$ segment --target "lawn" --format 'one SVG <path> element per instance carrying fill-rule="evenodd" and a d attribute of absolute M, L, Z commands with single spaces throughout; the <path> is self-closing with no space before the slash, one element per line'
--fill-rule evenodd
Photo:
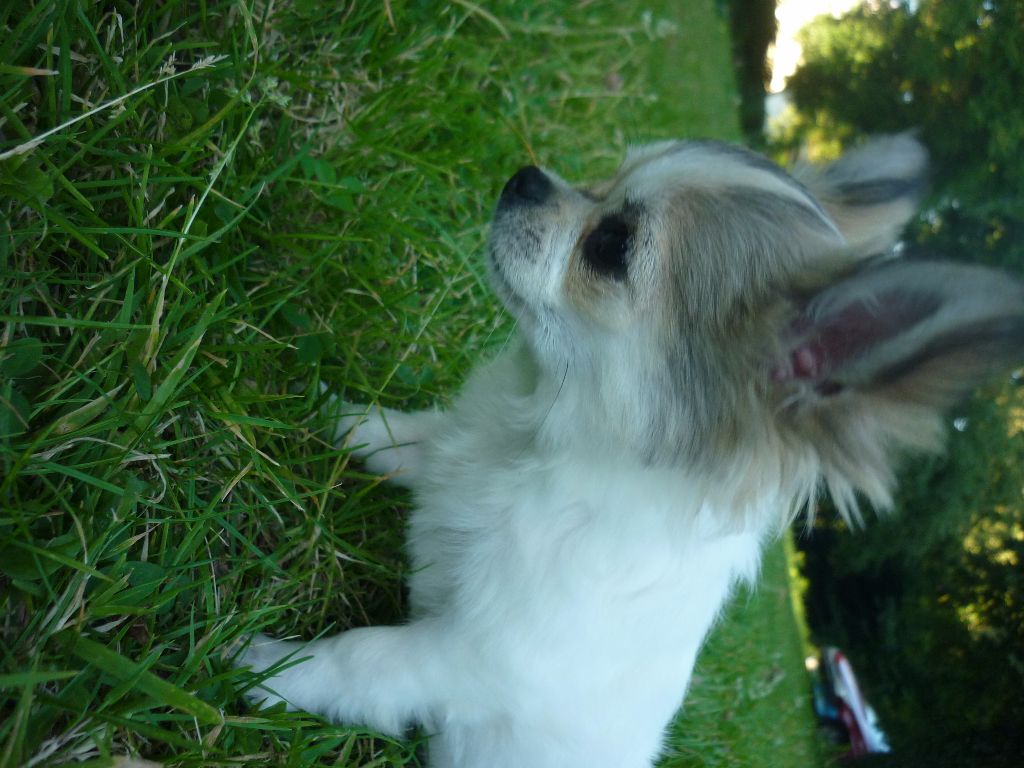
<path fill-rule="evenodd" d="M 490 210 L 505 179 L 522 163 L 540 162 L 579 182 L 614 169 L 627 143 L 676 136 L 738 137 L 725 26 L 712 0 L 678 3 L 470 3 L 285 3 L 6 3 L 0 12 L 0 520 L 0 765 L 124 765 L 123 756 L 178 765 L 417 766 L 416 748 L 299 714 L 249 711 L 238 692 L 247 678 L 224 662 L 225 648 L 253 629 L 300 635 L 398 619 L 403 614 L 401 533 L 407 501 L 317 434 L 320 379 L 349 399 L 411 408 L 446 399 L 471 367 L 506 342 L 512 327 L 487 288 L 480 257 Z M 737 601 L 703 657 L 682 724 L 675 730 L 666 765 L 682 767 L 764 764 L 807 767 L 812 729 L 781 547 L 768 555 L 765 584 Z"/>

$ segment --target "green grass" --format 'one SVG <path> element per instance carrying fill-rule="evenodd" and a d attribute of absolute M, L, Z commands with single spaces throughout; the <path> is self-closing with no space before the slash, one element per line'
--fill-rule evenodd
<path fill-rule="evenodd" d="M 352 399 L 413 408 L 444 398 L 512 330 L 485 285 L 479 256 L 491 207 L 503 182 L 518 166 L 535 159 L 580 182 L 614 169 L 627 142 L 682 135 L 736 138 L 735 103 L 724 28 L 710 0 L 682 4 L 454 3 L 444 11 L 429 3 L 252 3 L 7 3 L 0 12 L 0 499 L 0 765 L 113 764 L 124 754 L 181 765 L 416 765 L 415 748 L 298 714 L 249 712 L 238 692 L 247 679 L 223 660 L 233 640 L 256 629 L 304 635 L 401 617 L 401 531 L 406 500 L 317 435 L 318 379 Z M 738 658 L 750 655 L 752 685 L 793 632 L 763 642 L 755 629 L 738 651 L 719 639 L 703 660 L 671 766 L 728 766 L 754 742 L 734 693 Z M 778 609 L 768 585 L 741 612 Z M 739 618 L 722 625 L 716 638 L 729 637 Z M 735 727 L 716 726 L 728 706 Z M 808 723 L 793 726 L 794 739 L 806 736 Z"/>

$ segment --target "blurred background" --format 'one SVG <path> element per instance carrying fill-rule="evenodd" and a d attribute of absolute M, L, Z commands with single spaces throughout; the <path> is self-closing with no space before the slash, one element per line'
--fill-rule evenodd
<path fill-rule="evenodd" d="M 894 513 L 853 532 L 826 510 L 798 540 L 806 614 L 814 642 L 845 648 L 896 752 L 887 765 L 1024 765 L 1024 390 L 1019 373 L 980 392 L 953 415 L 949 452 L 943 457 L 906 464 Z M 869 134 L 914 130 L 933 154 L 932 188 L 921 215 L 909 228 L 900 247 L 906 255 L 953 259 L 1024 271 L 1024 3 L 1019 0 L 887 0 L 815 2 L 737 0 L 729 5 L 747 139 L 784 161 L 803 156 L 814 160 L 831 158 Z"/>

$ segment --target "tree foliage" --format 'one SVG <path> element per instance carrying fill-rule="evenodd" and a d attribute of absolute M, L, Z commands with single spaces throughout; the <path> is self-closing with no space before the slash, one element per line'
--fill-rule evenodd
<path fill-rule="evenodd" d="M 841 126 L 871 133 L 916 129 L 935 156 L 940 186 L 950 185 L 975 194 L 1024 193 L 1024 165 L 1019 161 L 1024 148 L 1024 4 L 1021 0 L 924 0 L 914 12 L 906 1 L 898 4 L 865 4 L 839 19 L 823 16 L 803 31 L 804 63 L 787 84 L 798 111 L 807 117 L 823 112 Z"/>

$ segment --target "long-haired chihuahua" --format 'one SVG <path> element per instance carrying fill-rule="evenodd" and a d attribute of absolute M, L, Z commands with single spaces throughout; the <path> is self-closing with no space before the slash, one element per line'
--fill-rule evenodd
<path fill-rule="evenodd" d="M 411 619 L 400 626 L 362 628 L 305 644 L 253 637 L 238 662 L 265 674 L 257 697 L 396 735 L 417 723 L 428 733 L 432 768 L 641 768 L 656 759 L 666 725 L 682 703 L 700 647 L 735 584 L 756 579 L 761 548 L 822 492 L 828 492 L 842 515 L 857 517 L 859 503 L 889 506 L 898 454 L 940 449 L 944 432 L 943 409 L 984 379 L 1019 361 L 1024 340 L 1024 287 L 1011 277 L 975 266 L 885 256 L 918 204 L 927 171 L 927 153 L 909 134 L 878 138 L 825 167 L 787 170 L 745 149 L 713 141 L 669 141 L 632 149 L 611 181 L 576 189 L 551 171 L 525 166 L 506 183 L 493 216 L 487 263 L 493 288 L 518 322 L 519 340 L 471 376 L 448 410 L 410 413 L 340 404 L 334 432 L 372 469 L 412 489 L 416 499 L 408 530 Z"/>

